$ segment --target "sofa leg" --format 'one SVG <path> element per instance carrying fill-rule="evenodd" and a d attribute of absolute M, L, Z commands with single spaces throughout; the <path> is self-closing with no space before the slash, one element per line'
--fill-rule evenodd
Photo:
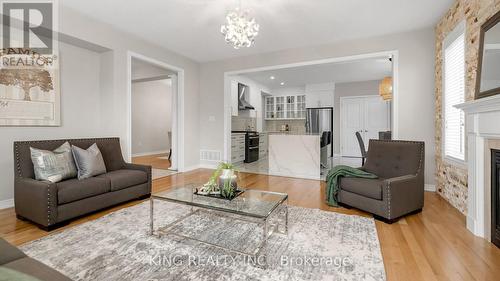
<path fill-rule="evenodd" d="M 49 232 L 55 230 L 64 226 L 65 226 L 69 225 L 70 221 L 68 220 L 66 221 L 61 222 L 51 225 L 48 226 L 38 225 L 39 228 L 47 232 Z"/>
<path fill-rule="evenodd" d="M 398 218 L 392 219 L 388 219 L 377 215 L 373 215 L 374 219 L 381 221 L 387 224 L 392 224 L 398 221 L 400 219 Z"/>
<path fill-rule="evenodd" d="M 338 203 L 339 206 L 344 208 L 347 209 L 352 209 L 352 207 L 343 203 L 339 202 Z"/>
<path fill-rule="evenodd" d="M 16 218 L 19 220 L 23 221 L 27 221 L 27 219 L 17 214 L 16 213 Z"/>
<path fill-rule="evenodd" d="M 137 200 L 141 200 L 148 199 L 151 197 L 151 194 L 145 194 L 147 195 L 143 195 L 137 198 Z"/>

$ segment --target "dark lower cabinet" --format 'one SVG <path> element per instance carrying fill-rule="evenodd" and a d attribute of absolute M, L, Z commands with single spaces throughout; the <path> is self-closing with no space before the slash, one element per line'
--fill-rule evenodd
<path fill-rule="evenodd" d="M 492 173 L 491 190 L 491 216 L 492 220 L 491 231 L 491 240 L 493 244 L 500 248 L 500 150 L 492 150 L 492 163 L 491 168 L 492 166 L 491 175 Z"/>

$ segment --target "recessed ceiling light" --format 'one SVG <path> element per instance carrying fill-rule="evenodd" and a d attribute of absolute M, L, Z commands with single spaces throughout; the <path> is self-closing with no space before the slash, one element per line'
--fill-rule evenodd
<path fill-rule="evenodd" d="M 276 78 L 274 76 L 270 76 L 270 79 L 273 80 Z"/>
<path fill-rule="evenodd" d="M 285 82 L 281 82 L 280 85 L 285 85 Z"/>

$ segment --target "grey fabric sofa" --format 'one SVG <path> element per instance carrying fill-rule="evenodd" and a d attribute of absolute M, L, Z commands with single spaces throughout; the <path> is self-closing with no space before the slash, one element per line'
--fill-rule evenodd
<path fill-rule="evenodd" d="M 92 138 L 88 139 L 47 140 L 39 141 L 22 141 L 14 142 L 14 150 L 15 188 L 14 192 L 15 210 L 18 218 L 28 220 L 35 223 L 43 229 L 49 231 L 67 223 L 71 219 L 108 207 L 131 200 L 149 197 L 151 193 L 152 182 L 150 166 L 131 164 L 125 162 L 122 155 L 119 138 Z M 82 180 L 74 178 L 55 183 L 47 181 L 38 181 L 34 179 L 34 171 L 30 153 L 30 147 L 48 150 L 53 150 L 67 141 L 73 145 L 86 149 L 96 142 L 101 152 L 106 166 L 107 173 L 94 177 Z"/>
<path fill-rule="evenodd" d="M 370 140 L 366 163 L 360 169 L 377 175 L 379 179 L 341 178 L 339 188 L 338 201 L 340 205 L 347 207 L 354 207 L 374 214 L 375 218 L 391 224 L 405 215 L 421 211 L 424 205 L 424 176 L 425 146 L 424 142 L 408 141 L 374 140 Z"/>
<path fill-rule="evenodd" d="M 65 276 L 57 271 L 38 261 L 27 256 L 21 251 L 1 238 L 0 239 L 0 270 L 6 269 L 22 273 L 43 281 L 71 281 L 71 279 Z M 6 275 L 2 277 L 7 278 Z"/>

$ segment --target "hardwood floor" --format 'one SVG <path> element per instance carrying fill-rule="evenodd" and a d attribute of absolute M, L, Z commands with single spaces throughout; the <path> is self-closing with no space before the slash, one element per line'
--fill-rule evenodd
<path fill-rule="evenodd" d="M 500 272 L 500 250 L 485 240 L 473 236 L 465 227 L 465 217 L 445 201 L 437 194 L 426 192 L 425 197 L 425 206 L 422 213 L 407 217 L 394 224 L 390 225 L 376 221 L 376 225 L 381 247 L 388 280 L 499 280 Z M 325 184 L 321 181 L 296 179 L 263 175 L 241 173 L 239 185 L 252 188 L 285 192 L 289 194 L 289 204 L 297 206 L 364 216 L 370 215 L 354 209 L 335 208 L 330 207 L 324 203 L 324 196 Z M 17 245 L 48 235 L 48 234 L 29 223 L 17 220 L 13 209 L 0 210 L 0 233 L 2 237 Z M 153 192 L 161 191 L 177 185 L 188 183 L 201 183 L 206 181 L 211 174 L 211 170 L 202 169 L 190 172 L 178 174 L 156 180 L 153 184 Z M 140 201 L 134 201 L 93 214 L 84 218 L 73 221 L 67 226 L 53 232 L 57 232 L 84 222 L 92 220 L 119 209 L 140 203 Z"/>
<path fill-rule="evenodd" d="M 170 160 L 162 157 L 168 157 L 168 153 L 164 153 L 166 154 L 159 154 L 143 156 L 133 157 L 132 159 L 132 163 L 136 164 L 149 165 L 156 169 L 166 169 L 170 168 L 171 164 Z"/>

